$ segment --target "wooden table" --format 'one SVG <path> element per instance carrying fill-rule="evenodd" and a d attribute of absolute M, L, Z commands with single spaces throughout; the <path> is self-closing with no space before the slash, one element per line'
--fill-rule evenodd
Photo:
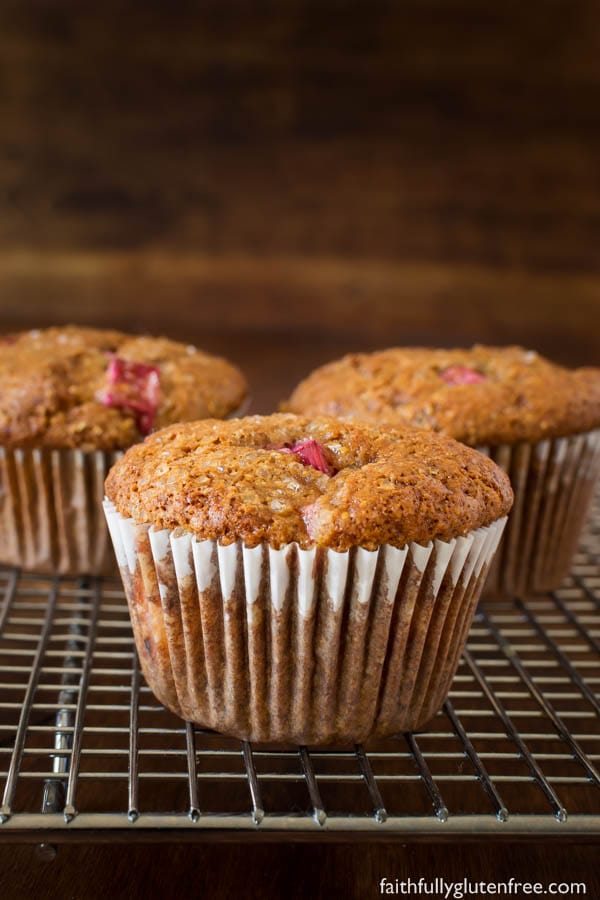
<path fill-rule="evenodd" d="M 33 6 L 7 0 L 0 13 L 0 330 L 70 321 L 168 333 L 229 356 L 245 369 L 253 387 L 255 412 L 272 410 L 309 369 L 348 350 L 407 343 L 522 342 L 567 363 L 597 364 L 600 345 L 600 51 L 600 24 L 596 3 L 521 5 L 456 0 L 389 4 L 292 2 L 255 9 L 237 0 L 174 8 L 109 2 L 93 8 L 68 0 Z M 62 847 L 54 863 L 38 861 L 31 847 L 0 846 L 0 881 L 3 898 L 123 896 L 376 897 L 379 877 L 526 877 L 547 881 L 588 880 L 588 896 L 600 896 L 597 845 L 360 843 L 233 842 L 180 845 Z"/>

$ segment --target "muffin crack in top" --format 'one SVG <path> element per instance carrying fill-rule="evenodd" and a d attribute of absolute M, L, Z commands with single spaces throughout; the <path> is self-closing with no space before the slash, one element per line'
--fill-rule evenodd
<path fill-rule="evenodd" d="M 299 384 L 283 408 L 302 415 L 328 415 L 392 425 L 412 425 L 442 432 L 472 445 L 530 442 L 584 432 L 600 426 L 600 369 L 586 368 L 570 370 L 554 364 L 534 352 L 518 347 L 493 348 L 476 345 L 470 349 L 456 350 L 416 348 L 396 348 L 372 353 L 352 354 L 318 368 Z"/>
<path fill-rule="evenodd" d="M 209 420 L 164 428 L 129 450 L 113 468 L 106 482 L 106 494 L 123 516 L 158 529 L 184 529 L 202 540 L 217 540 L 224 544 L 239 540 L 252 547 L 264 541 L 276 548 L 295 541 L 303 548 L 319 546 L 341 551 L 357 545 L 371 550 L 385 543 L 401 547 L 412 541 L 449 540 L 497 520 L 509 511 L 513 497 L 508 478 L 492 461 L 446 437 L 414 429 L 384 430 L 323 417 L 312 420 L 287 413 L 219 422 Z M 329 469 L 324 471 L 284 448 L 309 441 L 315 442 L 328 460 Z"/>
<path fill-rule="evenodd" d="M 26 332 L 0 337 L 0 445 L 7 447 L 45 447 L 58 449 L 113 450 L 125 448 L 153 429 L 181 420 L 191 420 L 204 417 L 221 418 L 236 410 L 246 397 L 247 385 L 241 373 L 224 359 L 201 352 L 194 347 L 163 338 L 131 336 L 116 331 L 66 326 Z"/>

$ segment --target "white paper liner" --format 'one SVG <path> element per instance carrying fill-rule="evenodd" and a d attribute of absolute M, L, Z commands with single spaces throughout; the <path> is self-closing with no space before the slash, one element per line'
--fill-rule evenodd
<path fill-rule="evenodd" d="M 75 449 L 11 449 L 0 446 L 0 563 L 46 574 L 69 575 L 118 575 L 102 508 L 106 475 L 124 451 L 86 451 Z M 236 410 L 232 411 L 227 418 L 238 418 L 246 413 L 252 398 L 247 396 Z"/>
<path fill-rule="evenodd" d="M 199 541 L 184 530 L 160 531 L 121 516 L 109 500 L 104 507 L 128 599 L 136 643 L 146 681 L 161 702 L 183 718 L 242 739 L 317 744 L 366 740 L 371 735 L 416 730 L 444 704 L 491 559 L 499 542 L 506 518 L 449 542 L 433 541 L 425 546 L 411 544 L 401 549 L 385 545 L 374 551 L 358 548 L 342 553 L 320 549 L 303 550 L 293 543 L 276 550 L 264 544 L 251 548 L 239 542 L 224 547 L 213 541 Z"/>
<path fill-rule="evenodd" d="M 584 434 L 542 441 L 535 444 L 502 445 L 476 448 L 490 457 L 509 475 L 515 496 L 515 500 L 502 541 L 492 565 L 483 592 L 484 596 L 509 596 L 533 594 L 557 589 L 568 572 L 593 498 L 595 484 L 600 472 L 600 430 Z"/>
<path fill-rule="evenodd" d="M 117 452 L 85 452 L 80 450 L 12 449 L 0 448 L 0 563 L 39 572 L 58 574 L 116 574 L 114 559 L 102 510 L 105 478 L 111 466 L 121 454 Z"/>

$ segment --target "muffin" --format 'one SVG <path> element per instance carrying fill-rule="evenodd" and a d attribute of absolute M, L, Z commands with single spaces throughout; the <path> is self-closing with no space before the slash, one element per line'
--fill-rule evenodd
<path fill-rule="evenodd" d="M 284 408 L 307 415 L 333 415 L 396 427 L 405 423 L 445 433 L 491 456 L 510 475 L 515 494 L 515 505 L 484 592 L 504 596 L 556 589 L 568 571 L 593 494 L 600 461 L 600 369 L 566 369 L 520 347 L 496 348 L 477 346 L 467 350 L 399 348 L 368 354 L 352 354 L 316 370 L 296 388 Z"/>
<path fill-rule="evenodd" d="M 418 729 L 441 707 L 449 689 L 487 570 L 513 499 L 509 479 L 490 459 L 446 437 L 411 428 L 394 431 L 326 419 L 277 414 L 223 422 L 205 421 L 167 427 L 129 450 L 113 467 L 107 479 L 105 509 L 128 600 L 138 653 L 147 683 L 161 703 L 185 719 L 241 739 L 316 744 L 365 740 L 371 735 Z"/>
<path fill-rule="evenodd" d="M 240 372 L 225 360 L 202 353 L 195 348 L 159 337 L 129 336 L 116 331 L 90 329 L 70 326 L 25 332 L 1 337 L 0 373 L 0 562 L 36 571 L 66 574 L 97 574 L 115 569 L 102 510 L 103 482 L 110 467 L 121 452 L 154 429 L 179 420 L 226 416 L 239 407 L 246 395 L 246 383 Z"/>

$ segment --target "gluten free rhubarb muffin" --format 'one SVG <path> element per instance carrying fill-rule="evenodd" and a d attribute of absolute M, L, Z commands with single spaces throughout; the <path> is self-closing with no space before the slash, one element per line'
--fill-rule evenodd
<path fill-rule="evenodd" d="M 441 707 L 449 690 L 483 582 L 513 499 L 508 477 L 489 459 L 446 437 L 406 427 L 399 432 L 317 418 L 280 414 L 222 422 L 206 421 L 165 428 L 129 450 L 115 465 L 107 478 L 105 509 L 129 604 L 138 653 L 147 682 L 162 703 L 187 720 L 243 739 L 324 744 L 419 728 Z"/>
<path fill-rule="evenodd" d="M 240 406 L 246 394 L 246 382 L 239 371 L 223 359 L 207 355 L 192 347 L 162 338 L 126 335 L 119 332 L 67 326 L 3 336 L 0 343 L 0 562 L 38 571 L 91 574 L 106 571 L 112 560 L 101 506 L 105 474 L 120 452 L 156 428 L 178 420 L 225 416 Z"/>
<path fill-rule="evenodd" d="M 515 505 L 486 587 L 486 592 L 500 595 L 544 591 L 558 587 L 569 568 L 588 511 L 600 465 L 600 369 L 587 368 L 568 370 L 524 348 L 475 346 L 467 350 L 398 348 L 367 354 L 352 354 L 312 372 L 295 390 L 284 408 L 306 415 L 326 414 L 392 426 L 408 424 L 445 433 L 490 455 L 510 475 L 515 494 Z"/>

